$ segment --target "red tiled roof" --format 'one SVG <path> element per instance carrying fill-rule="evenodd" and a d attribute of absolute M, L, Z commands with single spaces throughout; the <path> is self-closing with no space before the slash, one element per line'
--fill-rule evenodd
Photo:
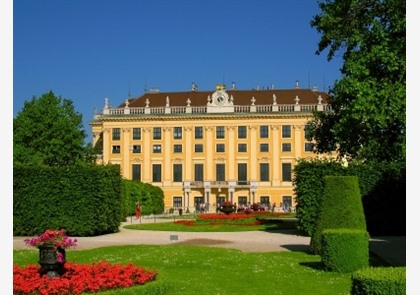
<path fill-rule="evenodd" d="M 318 103 L 318 98 L 319 94 L 323 98 L 322 102 L 326 102 L 328 99 L 328 94 L 325 92 L 321 92 L 309 89 L 273 89 L 269 90 L 226 90 L 229 96 L 233 96 L 234 101 L 234 105 L 250 105 L 253 97 L 255 98 L 255 105 L 268 105 L 273 104 L 273 94 L 275 95 L 277 104 L 296 104 L 295 99 L 297 95 L 299 98 L 299 104 L 314 104 Z M 169 106 L 186 106 L 189 98 L 191 102 L 190 106 L 203 106 L 207 105 L 208 99 L 215 91 L 191 91 L 187 92 L 169 92 L 147 93 L 137 98 L 132 98 L 128 99 L 129 107 L 146 107 L 146 99 L 149 99 L 149 107 L 162 107 L 166 105 L 166 98 L 169 97 Z M 119 108 L 125 107 L 125 101 L 119 105 Z"/>

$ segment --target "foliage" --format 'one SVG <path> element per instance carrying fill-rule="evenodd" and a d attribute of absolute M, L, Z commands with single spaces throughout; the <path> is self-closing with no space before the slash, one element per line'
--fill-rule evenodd
<path fill-rule="evenodd" d="M 348 175 L 358 176 L 368 231 L 372 235 L 405 235 L 405 206 L 406 202 L 405 197 L 406 188 L 405 171 L 405 163 L 379 163 L 375 162 L 363 163 L 354 160 L 348 161 L 348 167 L 345 167 L 333 159 L 299 159 L 294 168 L 294 182 L 297 206 L 296 209 L 296 217 L 299 219 L 298 228 L 308 235 L 312 235 L 319 213 L 319 205 L 325 185 L 324 180 L 324 176 L 329 175 L 343 176 Z M 389 218 L 389 216 L 394 216 L 394 218 Z"/>
<path fill-rule="evenodd" d="M 353 272 L 359 269 L 369 266 L 369 234 L 364 230 L 340 228 L 341 229 L 327 229 L 322 232 L 322 251 L 321 255 L 322 261 L 326 270 L 338 272 Z"/>
<path fill-rule="evenodd" d="M 339 156 L 382 161 L 398 161 L 405 162 L 406 144 L 406 100 L 406 0 L 326 0 L 319 3 L 321 12 L 312 19 L 311 24 L 322 35 L 318 46 L 317 55 L 329 48 L 327 57 L 330 61 L 335 55 L 342 55 L 343 61 L 341 80 L 336 81 L 330 93 L 331 112 L 316 112 L 313 120 L 309 123 L 313 132 L 311 138 L 315 140 L 317 152 L 323 153 L 338 148 Z"/>
<path fill-rule="evenodd" d="M 75 110 L 72 101 L 55 95 L 51 90 L 39 97 L 32 97 L 31 101 L 26 101 L 22 109 L 13 120 L 13 140 L 14 156 L 13 160 L 15 164 L 61 166 L 65 166 L 87 161 L 92 163 L 92 159 L 88 150 L 84 146 L 84 140 L 86 136 L 83 126 L 82 115 Z"/>
<path fill-rule="evenodd" d="M 154 186 L 150 184 L 132 180 L 124 179 L 122 181 L 123 188 L 124 202 L 125 205 L 123 219 L 125 222 L 126 216 L 131 216 L 135 214 L 135 203 L 140 201 L 142 208 L 142 215 L 157 214 L 161 214 L 164 210 L 164 197 L 163 190 L 159 187 Z"/>
<path fill-rule="evenodd" d="M 99 166 L 81 166 L 55 167 L 41 166 L 37 167 L 17 165 L 13 170 L 13 235 L 18 236 L 29 236 L 38 235 L 48 229 L 65 229 L 66 233 L 73 236 L 91 236 L 108 233 L 117 232 L 119 228 L 121 217 L 122 196 L 121 191 L 121 179 L 119 167 L 115 165 Z"/>
<path fill-rule="evenodd" d="M 70 262 L 65 264 L 65 273 L 60 277 L 51 279 L 47 276 L 40 276 L 36 265 L 29 264 L 22 268 L 15 264 L 13 267 L 13 290 L 15 295 L 36 294 L 47 294 L 51 295 L 58 294 L 71 294 L 94 293 L 111 289 L 132 287 L 134 285 L 143 285 L 148 282 L 155 280 L 157 275 L 157 271 L 148 271 L 141 267 L 137 267 L 131 263 L 123 265 L 121 264 L 112 264 L 106 261 L 101 261 L 97 263 L 81 264 Z"/>
<path fill-rule="evenodd" d="M 406 266 L 402 267 L 372 267 L 359 270 L 353 273 L 351 277 L 351 295 L 371 295 L 376 294 L 399 295 L 406 295 Z"/>
<path fill-rule="evenodd" d="M 167 295 L 190 294 L 261 294 L 262 289 L 264 294 L 316 294 L 332 295 L 343 294 L 348 294 L 350 289 L 350 274 L 343 274 L 324 271 L 321 267 L 321 260 L 319 256 L 313 255 L 298 251 L 286 251 L 263 253 L 251 253 L 225 248 L 192 246 L 172 244 L 173 245 L 149 245 L 117 246 L 69 252 L 67 258 L 78 263 L 92 263 L 105 258 L 113 263 L 125 263 L 130 262 L 136 265 L 140 265 L 148 269 L 154 269 L 159 272 L 156 282 L 165 282 L 170 286 Z M 36 252 L 29 250 L 14 251 L 13 262 L 23 265 L 36 263 L 37 259 Z M 117 290 L 106 294 L 137 294 L 136 290 L 141 290 L 142 286 Z M 143 287 L 152 286 L 155 282 L 150 282 Z"/>
<path fill-rule="evenodd" d="M 323 195 L 321 199 L 319 216 L 316 222 L 315 230 L 312 236 L 309 248 L 309 252 L 316 254 L 320 254 L 322 251 L 322 231 L 326 229 L 341 228 L 346 228 L 366 230 L 366 224 L 357 176 L 324 176 L 325 185 Z"/>

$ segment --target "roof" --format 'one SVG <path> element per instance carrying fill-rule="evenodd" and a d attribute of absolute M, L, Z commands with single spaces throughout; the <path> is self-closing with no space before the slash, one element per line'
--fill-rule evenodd
<path fill-rule="evenodd" d="M 321 92 L 311 89 L 298 89 L 277 89 L 255 90 L 226 90 L 226 93 L 228 93 L 229 97 L 233 96 L 234 104 L 237 105 L 250 105 L 253 97 L 255 98 L 255 105 L 268 105 L 273 104 L 273 95 L 275 95 L 277 104 L 296 104 L 295 98 L 299 97 L 299 104 L 318 104 L 318 97 L 321 96 L 323 102 L 328 101 L 329 95 L 325 92 Z M 129 108 L 130 107 L 145 107 L 147 98 L 149 101 L 149 107 L 164 107 L 167 102 L 167 98 L 169 98 L 169 106 L 186 106 L 188 98 L 191 101 L 190 106 L 203 106 L 207 105 L 208 99 L 215 91 L 187 91 L 185 92 L 154 92 L 146 93 L 137 98 L 127 98 Z M 117 107 L 122 108 L 126 106 L 125 102 L 123 102 Z"/>

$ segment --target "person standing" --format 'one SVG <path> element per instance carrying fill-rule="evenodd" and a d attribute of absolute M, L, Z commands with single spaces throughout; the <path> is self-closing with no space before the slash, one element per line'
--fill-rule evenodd
<path fill-rule="evenodd" d="M 141 215 L 141 206 L 139 202 L 136 202 L 135 207 L 136 205 L 135 214 L 136 218 L 134 219 L 139 219 Z"/>

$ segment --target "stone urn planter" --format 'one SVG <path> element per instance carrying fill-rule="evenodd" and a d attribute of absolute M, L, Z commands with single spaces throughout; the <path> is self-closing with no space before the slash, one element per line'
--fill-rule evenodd
<path fill-rule="evenodd" d="M 61 276 L 64 272 L 64 265 L 66 261 L 66 256 L 65 249 L 59 247 L 51 246 L 39 246 L 39 259 L 38 263 L 41 265 L 41 269 L 39 271 L 41 276 L 46 274 L 50 277 L 57 277 Z"/>

